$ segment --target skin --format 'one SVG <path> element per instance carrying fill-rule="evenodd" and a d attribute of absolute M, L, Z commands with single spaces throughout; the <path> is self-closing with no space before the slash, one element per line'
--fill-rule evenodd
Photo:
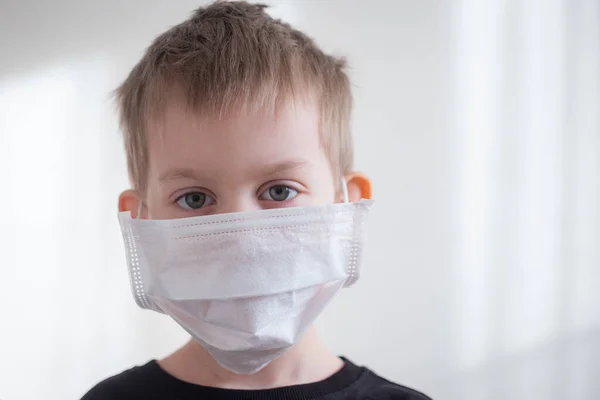
<path fill-rule="evenodd" d="M 282 105 L 274 116 L 261 111 L 250 114 L 239 114 L 220 119 L 199 117 L 177 101 L 172 101 L 160 123 L 149 128 L 149 165 L 147 190 L 145 195 L 128 189 L 119 198 L 119 211 L 129 211 L 136 219 L 139 201 L 143 201 L 142 218 L 167 219 L 284 207 L 327 204 L 342 201 L 342 194 L 336 191 L 338 185 L 320 141 L 317 107 L 309 102 L 297 101 Z M 237 375 L 223 368 L 193 339 L 170 355 L 159 361 L 159 365 L 168 373 L 181 380 L 194 384 L 233 389 L 263 389 L 321 381 L 338 371 L 344 365 L 341 360 L 322 345 L 315 331 L 312 327 L 303 338 L 287 352 L 253 375 Z M 371 189 L 369 180 L 358 172 L 345 176 L 350 201 L 358 201 L 362 198 L 370 198 Z"/>

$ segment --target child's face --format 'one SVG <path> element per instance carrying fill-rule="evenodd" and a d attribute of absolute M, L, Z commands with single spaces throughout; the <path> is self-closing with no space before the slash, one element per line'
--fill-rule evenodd
<path fill-rule="evenodd" d="M 298 101 L 280 107 L 275 116 L 267 116 L 264 112 L 251 115 L 236 115 L 219 120 L 215 118 L 201 118 L 174 102 L 167 110 L 163 123 L 149 129 L 149 161 L 148 188 L 145 202 L 149 219 L 167 219 L 221 213 L 332 203 L 337 200 L 335 183 L 329 161 L 320 141 L 318 109 L 315 105 Z"/>

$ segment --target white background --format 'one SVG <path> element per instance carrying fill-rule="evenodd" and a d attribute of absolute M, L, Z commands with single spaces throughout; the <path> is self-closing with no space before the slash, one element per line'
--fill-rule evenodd
<path fill-rule="evenodd" d="M 529 399 L 598 399 L 600 394 L 600 94 L 600 3 L 595 0 L 526 0 L 401 1 L 300 0 L 274 2 L 273 12 L 315 37 L 326 50 L 349 57 L 356 100 L 354 127 L 358 168 L 372 177 L 376 202 L 370 225 L 370 241 L 362 280 L 352 290 L 344 291 L 319 322 L 325 340 L 337 351 L 395 381 L 418 388 L 438 400 Z M 76 399 L 100 379 L 166 354 L 187 340 L 182 331 L 166 317 L 136 308 L 130 294 L 116 212 L 117 196 L 127 185 L 125 163 L 110 91 L 118 85 L 155 35 L 187 17 L 200 1 L 1 1 L 0 11 L 0 398 L 4 400 L 39 399 Z"/>

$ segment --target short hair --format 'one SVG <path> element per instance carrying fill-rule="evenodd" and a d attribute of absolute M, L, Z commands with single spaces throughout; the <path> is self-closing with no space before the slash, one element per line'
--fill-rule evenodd
<path fill-rule="evenodd" d="M 125 146 L 129 176 L 134 189 L 144 192 L 147 187 L 149 158 L 148 147 L 148 127 L 164 114 L 168 101 L 176 94 L 183 98 L 187 106 L 200 113 L 220 116 L 242 109 L 269 107 L 274 110 L 286 101 L 301 94 L 316 100 L 320 111 L 319 127 L 322 145 L 327 153 L 335 178 L 351 172 L 353 160 L 353 148 L 350 124 L 352 105 L 351 86 L 347 75 L 345 59 L 324 54 L 311 38 L 287 24 L 268 15 L 266 11 L 267 6 L 240 1 L 218 1 L 193 12 L 190 18 L 168 30 L 156 38 L 122 84 L 115 91 Z"/>

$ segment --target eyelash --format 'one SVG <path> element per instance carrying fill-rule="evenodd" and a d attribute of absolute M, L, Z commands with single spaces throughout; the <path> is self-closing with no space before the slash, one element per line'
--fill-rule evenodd
<path fill-rule="evenodd" d="M 267 187 L 259 193 L 259 200 L 272 202 L 284 204 L 290 201 L 300 194 L 302 192 L 300 190 L 295 188 L 288 184 L 280 183 L 276 183 Z M 214 196 L 210 195 L 203 191 L 199 190 L 191 190 L 176 197 L 173 203 L 177 204 L 187 196 L 193 194 L 200 194 L 204 196 L 204 200 L 201 206 L 197 208 L 187 208 L 181 205 L 178 205 L 183 209 L 191 211 L 201 209 L 215 202 Z M 277 187 L 281 187 L 287 190 L 295 193 L 293 197 L 278 201 L 273 199 L 262 199 L 261 197 L 272 189 Z M 206 199 L 212 199 L 212 202 L 210 204 L 206 204 Z"/>
<path fill-rule="evenodd" d="M 174 204 L 178 204 L 181 208 L 185 210 L 189 210 L 191 211 L 203 208 L 207 205 L 206 203 L 206 202 L 208 198 L 212 199 L 212 202 L 208 205 L 213 204 L 215 200 L 211 195 L 207 195 L 207 194 L 201 191 L 189 191 L 179 196 L 175 199 Z M 201 205 L 197 208 L 190 207 L 186 207 L 181 204 L 179 204 L 181 200 L 185 200 L 186 196 L 192 195 L 194 194 L 199 194 L 203 196 L 203 200 Z"/>
<path fill-rule="evenodd" d="M 299 194 L 299 190 L 284 184 L 275 184 L 273 185 L 268 187 L 263 191 L 259 197 L 259 199 L 265 200 L 268 201 L 274 201 L 280 203 L 284 203 L 294 198 Z M 267 194 L 272 195 L 268 192 L 275 188 L 283 188 L 290 192 L 290 191 L 295 193 L 292 198 L 287 198 L 284 200 L 266 199 L 262 199 L 263 194 Z"/>

